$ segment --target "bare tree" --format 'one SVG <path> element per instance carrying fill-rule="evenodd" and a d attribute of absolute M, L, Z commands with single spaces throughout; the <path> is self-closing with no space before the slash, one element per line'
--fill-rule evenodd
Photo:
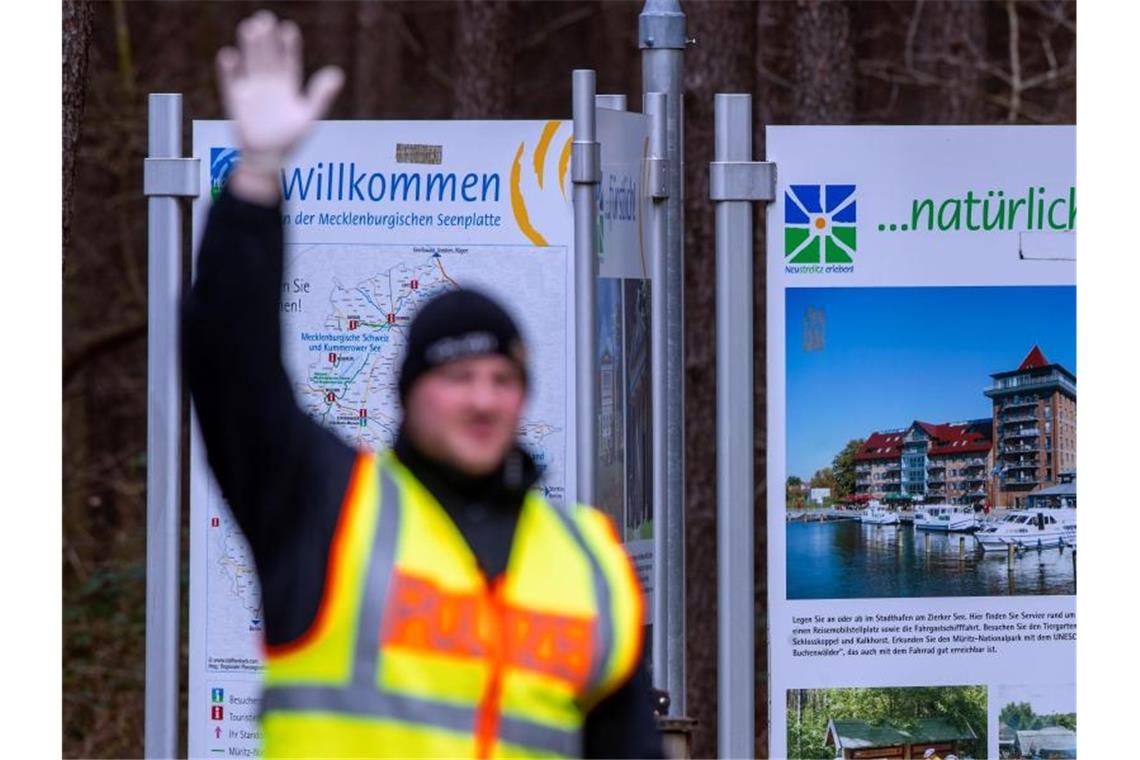
<path fill-rule="evenodd" d="M 967 124 L 982 121 L 985 112 L 984 79 L 979 63 L 984 59 L 986 45 L 985 4 L 947 0 L 917 0 L 907 32 L 904 54 L 904 65 L 916 81 L 929 83 L 920 90 L 915 99 L 918 111 L 924 116 L 924 123 L 947 124 Z"/>
<path fill-rule="evenodd" d="M 514 4 L 503 0 L 462 0 L 456 9 L 454 68 L 455 78 L 453 115 L 457 118 L 501 118 L 509 115 L 513 55 L 511 26 Z"/>
<path fill-rule="evenodd" d="M 1075 121 L 1076 29 L 1076 4 L 1065 0 L 1046 0 L 992 3 L 916 1 L 907 5 L 860 3 L 855 6 L 863 51 L 857 58 L 862 90 L 871 94 L 863 116 L 867 120 L 912 123 L 1071 123 Z"/>
<path fill-rule="evenodd" d="M 71 0 L 63 3 L 62 28 L 63 33 L 62 130 L 63 141 L 62 152 L 62 187 L 63 217 L 62 221 L 63 263 L 66 267 L 66 257 L 70 244 L 72 217 L 72 199 L 75 183 L 76 152 L 82 125 L 87 83 L 88 50 L 91 33 L 93 14 L 93 5 L 85 0 Z"/>
<path fill-rule="evenodd" d="M 355 6 L 355 53 L 351 79 L 355 118 L 376 118 L 400 111 L 399 94 L 403 71 L 403 49 L 401 35 L 403 29 L 402 8 L 398 2 L 365 2 Z"/>
<path fill-rule="evenodd" d="M 707 166 L 714 156 L 713 113 L 715 93 L 753 93 L 755 83 L 756 22 L 754 4 L 743 2 L 687 3 L 686 7 L 688 32 L 697 42 L 686 54 L 685 77 L 685 328 L 685 418 L 686 640 L 700 643 L 686 647 L 687 711 L 699 721 L 692 749 L 694 757 L 713 757 L 717 752 L 717 641 L 716 486 L 716 449 L 709 443 L 716 440 L 715 265 L 712 206 L 708 197 Z"/>
<path fill-rule="evenodd" d="M 793 122 L 805 124 L 844 124 L 853 122 L 855 114 L 855 53 L 851 25 L 851 13 L 846 3 L 835 0 L 797 0 L 790 30 L 793 47 Z"/>

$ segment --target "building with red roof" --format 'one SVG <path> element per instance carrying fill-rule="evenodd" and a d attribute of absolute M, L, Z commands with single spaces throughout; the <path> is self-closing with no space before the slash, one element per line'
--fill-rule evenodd
<path fill-rule="evenodd" d="M 1027 507 L 1029 494 L 1058 484 L 1075 474 L 1076 378 L 1067 368 L 1049 361 L 1039 346 L 1034 345 L 1016 369 L 992 374 L 993 385 L 983 391 L 993 402 L 993 417 L 955 422 L 933 423 L 915 419 L 909 427 L 871 432 L 855 456 L 855 500 L 932 501 L 980 506 Z"/>
<path fill-rule="evenodd" d="M 872 433 L 855 456 L 856 494 L 886 500 L 936 501 L 980 506 L 987 498 L 987 481 L 992 445 L 992 419 L 987 418 L 958 422 L 931 423 L 916 419 L 908 428 Z"/>

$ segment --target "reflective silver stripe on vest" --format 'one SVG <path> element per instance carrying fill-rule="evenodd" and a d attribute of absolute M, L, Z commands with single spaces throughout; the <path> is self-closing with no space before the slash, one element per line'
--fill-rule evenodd
<path fill-rule="evenodd" d="M 503 714 L 500 718 L 497 737 L 501 741 L 521 746 L 542 749 L 561 755 L 571 757 L 582 757 L 582 736 L 579 730 L 568 731 Z"/>
<path fill-rule="evenodd" d="M 297 711 L 309 713 L 328 713 L 394 720 L 408 723 L 427 724 L 434 728 L 472 736 L 476 719 L 476 708 L 379 690 L 373 688 L 300 686 L 267 690 L 263 702 L 265 711 Z M 497 740 L 521 746 L 540 749 L 568 756 L 581 756 L 581 737 L 579 731 L 568 731 L 506 715 L 500 715 Z"/>
<path fill-rule="evenodd" d="M 356 687 L 375 688 L 377 683 L 382 621 L 395 561 L 395 553 L 400 527 L 401 507 L 398 489 L 387 468 L 380 467 L 381 489 L 380 512 L 375 531 L 357 624 L 355 665 L 351 683 Z"/>
<path fill-rule="evenodd" d="M 283 711 L 297 711 L 309 713 L 328 713 L 394 720 L 409 723 L 428 724 L 434 729 L 446 730 L 466 735 L 472 735 L 476 719 L 476 708 L 353 685 L 348 687 L 299 686 L 295 687 L 277 687 L 267 690 L 263 699 L 263 709 L 268 712 Z M 579 731 L 568 731 L 501 714 L 497 740 L 522 746 L 541 749 L 567 756 L 581 756 L 581 737 Z"/>
<path fill-rule="evenodd" d="M 589 681 L 589 690 L 594 691 L 600 686 L 605 676 L 606 658 L 612 651 L 614 639 L 614 626 L 608 581 L 593 550 L 587 545 L 581 531 L 568 512 L 545 501 L 557 516 L 590 562 L 597 614 L 595 625 L 596 642 L 591 655 L 591 665 Z"/>
<path fill-rule="evenodd" d="M 262 713 L 281 712 L 329 713 L 401 721 L 469 735 L 475 733 L 476 707 L 391 692 L 378 686 L 381 626 L 394 564 L 401 512 L 399 490 L 389 472 L 381 467 L 381 501 L 357 624 L 354 667 L 350 683 L 344 686 L 270 686 L 265 689 L 261 704 Z M 572 757 L 581 755 L 581 732 L 576 730 L 569 731 L 503 714 L 499 718 L 498 740 Z"/>

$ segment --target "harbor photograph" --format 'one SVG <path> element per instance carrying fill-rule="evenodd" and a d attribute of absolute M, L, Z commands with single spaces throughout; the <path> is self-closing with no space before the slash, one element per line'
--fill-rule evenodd
<path fill-rule="evenodd" d="M 787 599 L 806 599 L 1074 594 L 1076 590 L 1076 456 L 1075 291 L 1073 287 L 1023 287 L 823 288 L 788 289 L 786 303 L 787 439 L 785 488 Z"/>
<path fill-rule="evenodd" d="M 883 688 L 790 689 L 787 693 L 786 717 L 788 757 L 794 760 L 840 760 L 874 758 L 980 760 L 987 757 L 987 688 L 981 685 L 957 685 Z"/>

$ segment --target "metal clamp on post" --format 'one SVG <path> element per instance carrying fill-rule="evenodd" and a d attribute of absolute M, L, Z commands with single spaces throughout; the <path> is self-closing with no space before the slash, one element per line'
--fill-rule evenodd
<path fill-rule="evenodd" d="M 714 201 L 774 201 L 776 197 L 776 163 L 753 161 L 714 161 L 709 163 L 709 198 Z"/>
<path fill-rule="evenodd" d="M 647 169 L 647 188 L 649 197 L 655 200 L 664 200 L 668 198 L 667 169 L 667 160 L 662 157 L 652 157 L 644 159 Z"/>
<path fill-rule="evenodd" d="M 648 155 L 645 160 L 646 168 L 646 179 L 648 195 L 655 200 L 660 201 L 669 198 L 668 177 L 666 106 L 667 96 L 661 92 L 650 92 L 645 94 L 643 108 L 648 120 Z M 664 249 L 659 253 L 664 257 Z M 661 244 L 663 249 L 665 244 L 663 240 Z"/>
<path fill-rule="evenodd" d="M 200 160 L 196 158 L 148 158 L 144 159 L 144 176 L 143 180 L 144 194 L 149 197 L 157 196 L 164 197 L 195 197 L 199 195 Z"/>
<path fill-rule="evenodd" d="M 574 140 L 572 144 L 571 174 L 573 184 L 599 184 L 601 177 L 600 160 L 601 156 L 600 145 L 597 141 L 584 141 Z"/>

